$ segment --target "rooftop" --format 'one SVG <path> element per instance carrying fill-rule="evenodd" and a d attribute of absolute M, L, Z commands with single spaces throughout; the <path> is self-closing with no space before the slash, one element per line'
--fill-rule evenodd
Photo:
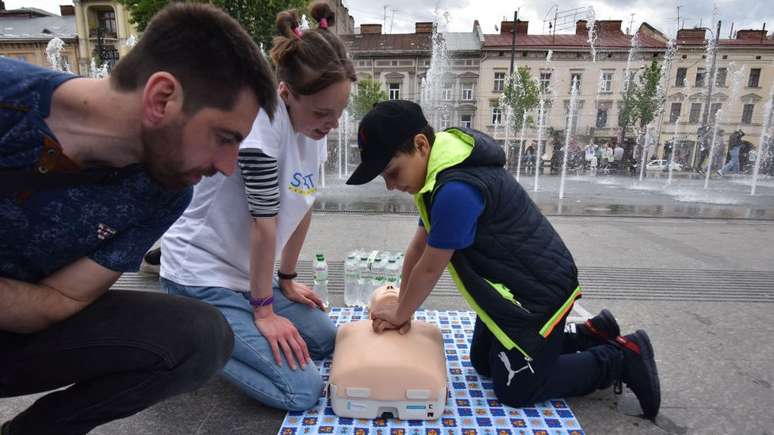
<path fill-rule="evenodd" d="M 10 39 L 15 40 L 36 40 L 43 39 L 47 40 L 56 37 L 63 39 L 78 39 L 75 20 L 75 16 L 64 16 L 50 15 L 37 17 L 0 16 L 0 39 L 6 40 Z"/>

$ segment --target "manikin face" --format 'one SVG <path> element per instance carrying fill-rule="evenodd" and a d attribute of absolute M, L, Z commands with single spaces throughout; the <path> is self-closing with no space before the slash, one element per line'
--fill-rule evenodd
<path fill-rule="evenodd" d="M 279 84 L 279 94 L 287 106 L 294 130 L 314 140 L 322 139 L 333 129 L 338 127 L 338 120 L 348 103 L 352 82 L 348 79 L 334 83 L 315 94 L 307 95 L 295 94 L 284 81 Z"/>

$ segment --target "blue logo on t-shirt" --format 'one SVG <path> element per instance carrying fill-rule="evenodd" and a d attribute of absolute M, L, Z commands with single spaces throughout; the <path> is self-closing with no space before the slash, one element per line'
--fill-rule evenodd
<path fill-rule="evenodd" d="M 312 173 L 304 175 L 304 174 L 299 172 L 295 172 L 292 177 L 292 180 L 290 181 L 289 190 L 302 195 L 310 195 L 316 193 L 316 188 L 314 182 Z"/>

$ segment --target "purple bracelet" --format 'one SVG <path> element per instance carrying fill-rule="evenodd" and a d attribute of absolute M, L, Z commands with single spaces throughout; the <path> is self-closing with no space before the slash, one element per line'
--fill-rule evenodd
<path fill-rule="evenodd" d="M 271 296 L 263 298 L 255 298 L 251 297 L 249 297 L 249 302 L 251 306 L 255 308 L 267 306 L 272 304 L 273 302 L 273 296 Z"/>

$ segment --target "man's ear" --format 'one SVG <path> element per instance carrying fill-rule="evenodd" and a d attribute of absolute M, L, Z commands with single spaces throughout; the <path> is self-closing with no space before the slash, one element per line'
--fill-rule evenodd
<path fill-rule="evenodd" d="M 156 72 L 150 76 L 145 85 L 143 91 L 142 99 L 143 115 L 143 122 L 147 123 L 151 126 L 157 126 L 163 124 L 168 120 L 176 118 L 178 114 L 182 112 L 183 104 L 183 91 L 180 82 L 171 74 L 167 72 Z"/>
<path fill-rule="evenodd" d="M 416 149 L 423 155 L 429 155 L 431 147 L 431 145 L 425 135 L 421 133 L 414 136 L 414 144 Z"/>

